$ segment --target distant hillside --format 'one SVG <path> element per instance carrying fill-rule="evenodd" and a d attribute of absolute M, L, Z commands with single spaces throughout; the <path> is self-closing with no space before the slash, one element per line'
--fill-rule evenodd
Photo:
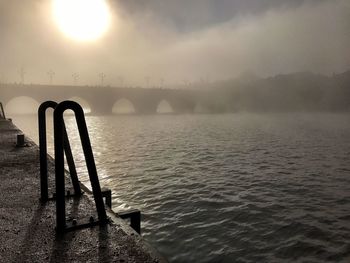
<path fill-rule="evenodd" d="M 280 75 L 267 78 L 259 78 L 255 76 L 250 78 L 246 76 L 233 80 L 218 82 L 212 85 L 218 93 L 216 99 L 219 106 L 219 101 L 223 102 L 223 110 L 234 111 L 335 111 L 350 111 L 350 71 L 339 74 L 335 74 L 330 77 L 325 76 L 308 72 Z"/>

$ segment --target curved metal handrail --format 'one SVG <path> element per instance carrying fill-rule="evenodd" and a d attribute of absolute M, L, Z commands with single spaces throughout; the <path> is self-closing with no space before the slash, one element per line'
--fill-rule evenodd
<path fill-rule="evenodd" d="M 87 128 L 83 110 L 81 106 L 77 103 L 72 101 L 63 101 L 57 105 L 54 111 L 54 130 L 55 164 L 56 203 L 56 214 L 57 232 L 64 232 L 66 229 L 65 192 L 64 160 L 64 124 L 63 113 L 69 109 L 74 112 L 85 158 L 93 193 L 95 203 L 100 224 L 105 224 L 108 222 L 102 194 L 95 163 Z"/>
<path fill-rule="evenodd" d="M 40 105 L 38 109 L 38 120 L 39 138 L 40 160 L 40 174 L 41 196 L 41 201 L 45 202 L 49 200 L 48 193 L 48 183 L 47 160 L 47 149 L 46 126 L 46 110 L 49 108 L 55 109 L 58 104 L 53 101 L 46 101 Z M 64 127 L 63 129 L 64 131 L 64 150 L 66 157 L 74 190 L 74 195 L 81 195 L 82 193 L 79 182 L 70 145 L 65 126 L 63 123 Z"/>

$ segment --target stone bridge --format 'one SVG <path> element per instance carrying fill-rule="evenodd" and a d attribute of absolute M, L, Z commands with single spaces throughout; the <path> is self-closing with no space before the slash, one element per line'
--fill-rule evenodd
<path fill-rule="evenodd" d="M 1 84 L 0 89 L 0 101 L 5 105 L 11 100 L 17 97 L 22 96 L 30 97 L 40 103 L 49 100 L 59 102 L 70 99 L 73 97 L 78 97 L 86 101 L 89 105 L 92 114 L 99 115 L 107 115 L 112 113 L 113 105 L 121 99 L 126 99 L 133 105 L 136 114 L 153 114 L 157 113 L 157 109 L 160 102 L 164 100 L 169 103 L 174 113 L 193 113 L 198 105 L 207 109 L 207 111 L 217 111 L 210 101 L 210 95 L 208 92 L 195 90 L 182 90 L 154 88 L 127 88 L 79 86 L 47 85 L 41 85 L 5 84 Z"/>

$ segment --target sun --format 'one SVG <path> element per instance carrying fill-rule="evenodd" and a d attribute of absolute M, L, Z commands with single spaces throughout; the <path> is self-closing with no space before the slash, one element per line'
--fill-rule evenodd
<path fill-rule="evenodd" d="M 69 38 L 79 41 L 91 41 L 96 40 L 103 36 L 109 28 L 111 17 L 109 7 L 106 0 L 52 0 L 52 10 L 55 22 L 56 22 L 60 30 Z"/>

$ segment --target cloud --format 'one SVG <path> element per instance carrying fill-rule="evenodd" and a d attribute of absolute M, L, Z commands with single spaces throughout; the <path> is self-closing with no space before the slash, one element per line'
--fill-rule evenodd
<path fill-rule="evenodd" d="M 168 70 L 163 74 L 171 74 L 176 78 L 184 77 L 197 79 L 202 76 L 209 75 L 216 78 L 228 78 L 236 75 L 245 70 L 251 70 L 261 75 L 270 75 L 298 71 L 313 71 L 323 73 L 346 70 L 350 65 L 350 40 L 348 28 L 350 24 L 349 7 L 349 1 L 327 1 L 319 4 L 305 4 L 296 8 L 278 9 L 273 9 L 260 16 L 246 16 L 234 19 L 202 30 L 180 35 L 175 33 L 174 43 L 166 45 L 164 49 L 155 49 L 149 59 L 152 66 L 161 65 L 161 69 L 173 69 L 173 73 Z"/>
<path fill-rule="evenodd" d="M 76 72 L 80 73 L 80 84 L 96 84 L 98 80 L 98 73 L 103 72 L 107 75 L 106 82 L 116 86 L 119 82 L 119 76 L 123 76 L 127 84 L 144 85 L 146 76 L 150 76 L 151 84 L 158 84 L 162 77 L 167 84 L 183 82 L 183 80 L 196 81 L 201 78 L 222 79 L 234 77 L 244 71 L 249 70 L 263 76 L 299 71 L 310 71 L 329 74 L 333 72 L 340 72 L 350 68 L 350 34 L 348 29 L 350 24 L 350 4 L 348 0 L 321 1 L 297 1 L 298 5 L 273 5 L 249 7 L 242 7 L 233 14 L 225 13 L 224 19 L 217 18 L 223 12 L 222 7 L 214 11 L 210 1 L 205 1 L 199 13 L 205 12 L 203 18 L 197 18 L 198 14 L 193 12 L 194 6 L 188 8 L 184 5 L 175 5 L 173 0 L 159 11 L 153 9 L 146 5 L 130 8 L 114 2 L 112 6 L 115 15 L 113 26 L 108 34 L 99 42 L 84 45 L 75 43 L 61 36 L 50 17 L 49 7 L 46 1 L 24 1 L 14 0 L 4 8 L 4 1 L 0 2 L 0 33 L 2 37 L 1 46 L 0 74 L 6 75 L 9 80 L 18 80 L 17 70 L 23 64 L 27 72 L 26 79 L 30 82 L 47 82 L 46 72 L 51 68 L 56 71 L 55 82 L 68 84 L 72 82 L 71 73 Z M 183 23 L 179 27 L 179 17 L 172 17 L 172 13 L 183 13 Z"/>
<path fill-rule="evenodd" d="M 129 0 L 127 1 L 119 1 L 122 8 L 133 18 L 146 17 L 151 17 L 159 23 L 161 23 L 180 32 L 188 32 L 205 28 L 211 25 L 223 23 L 230 20 L 237 15 L 260 15 L 272 8 L 287 8 L 296 7 L 305 2 L 319 2 L 325 0 L 286 0 L 282 1 L 278 0 L 251 0 L 247 1 L 237 0 L 184 0 L 170 1 L 148 0 L 144 1 L 136 0 Z"/>

